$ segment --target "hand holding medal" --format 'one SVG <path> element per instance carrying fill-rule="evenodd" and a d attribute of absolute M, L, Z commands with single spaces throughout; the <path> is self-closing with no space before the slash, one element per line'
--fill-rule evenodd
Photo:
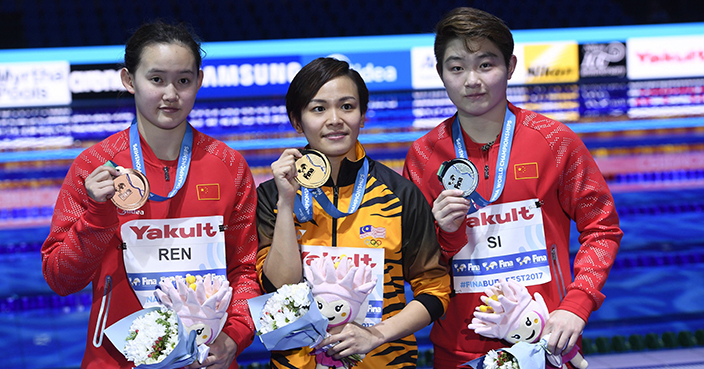
<path fill-rule="evenodd" d="M 482 197 L 476 190 L 479 182 L 479 174 L 477 168 L 470 160 L 462 158 L 456 158 L 442 163 L 438 171 L 437 175 L 443 186 L 447 190 L 449 189 L 462 191 L 462 196 L 466 199 L 470 200 L 470 206 L 467 214 L 475 212 L 479 208 L 486 206 L 489 202 Z"/>
<path fill-rule="evenodd" d="M 438 171 L 438 177 L 445 189 L 455 189 L 463 191 L 463 197 L 468 198 L 474 193 L 478 185 L 479 175 L 476 167 L 470 160 L 458 158 L 442 163 Z"/>
<path fill-rule="evenodd" d="M 467 214 L 470 213 L 472 208 L 476 208 L 473 196 L 478 185 L 479 178 L 477 169 L 473 163 L 467 159 L 457 158 L 442 163 L 437 173 L 438 179 L 442 184 L 444 189 L 434 201 L 432 210 L 438 226 L 444 231 L 449 233 L 456 232 L 462 225 Z"/>
<path fill-rule="evenodd" d="M 301 150 L 302 157 L 295 161 L 296 174 L 295 179 L 301 186 L 301 196 L 296 196 L 294 207 L 294 212 L 299 222 L 307 222 L 313 219 L 313 199 L 315 199 L 325 212 L 330 216 L 334 218 L 338 218 L 346 216 L 355 212 L 361 204 L 366 186 L 369 167 L 368 161 L 365 159 L 361 168 L 357 174 L 351 203 L 347 212 L 340 211 L 330 200 L 320 188 L 323 185 L 327 182 L 331 175 L 331 165 L 328 158 L 322 153 L 318 151 L 310 149 Z"/>
<path fill-rule="evenodd" d="M 118 170 L 119 175 L 113 179 L 115 194 L 111 197 L 111 201 L 119 208 L 125 210 L 134 210 L 139 208 L 145 204 L 149 197 L 150 189 L 148 181 L 145 175 L 135 169 L 116 166 L 112 161 L 108 161 L 105 165 L 111 166 Z"/>
<path fill-rule="evenodd" d="M 298 183 L 303 187 L 312 189 L 317 188 L 325 184 L 330 177 L 331 167 L 329 160 L 324 154 L 316 150 L 309 149 L 300 150 L 303 156 L 295 161 L 296 174 L 295 178 Z"/>
<path fill-rule="evenodd" d="M 464 197 L 472 201 L 471 202 L 468 214 L 476 212 L 480 208 L 484 207 L 495 201 L 501 196 L 506 181 L 506 177 L 515 127 L 516 118 L 507 105 L 500 138 L 499 150 L 495 166 L 495 177 L 491 197 L 487 200 L 476 191 L 479 179 L 478 172 L 473 163 L 469 161 L 458 117 L 453 121 L 452 130 L 453 144 L 457 158 L 443 163 L 438 172 L 438 177 L 446 189 L 459 189 L 464 191 Z"/>

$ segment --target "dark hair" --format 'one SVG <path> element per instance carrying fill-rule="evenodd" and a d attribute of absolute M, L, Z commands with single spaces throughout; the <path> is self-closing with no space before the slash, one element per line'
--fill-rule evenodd
<path fill-rule="evenodd" d="M 175 25 L 158 20 L 151 23 L 144 24 L 138 28 L 126 43 L 125 50 L 124 65 L 130 73 L 134 73 L 138 67 L 141 60 L 143 49 L 148 46 L 155 44 L 164 44 L 179 43 L 191 50 L 196 62 L 196 67 L 200 70 L 202 59 L 202 55 L 201 42 L 188 25 L 182 23 Z"/>
<path fill-rule="evenodd" d="M 350 68 L 347 62 L 332 58 L 317 58 L 302 68 L 293 79 L 286 94 L 286 107 L 288 116 L 292 123 L 295 120 L 300 121 L 303 110 L 315 96 L 323 85 L 335 78 L 344 76 L 348 77 L 354 82 L 357 87 L 361 113 L 366 114 L 369 98 L 369 92 L 364 81 L 358 72 Z"/>
<path fill-rule="evenodd" d="M 457 38 L 461 39 L 465 42 L 465 46 L 470 52 L 474 51 L 470 48 L 470 42 L 479 41 L 483 39 L 487 39 L 494 43 L 502 53 L 506 64 L 508 67 L 514 48 L 514 41 L 510 30 L 501 19 L 489 13 L 474 8 L 466 7 L 459 7 L 454 9 L 445 15 L 436 26 L 434 49 L 436 60 L 440 70 L 443 66 L 443 61 L 448 43 Z"/>

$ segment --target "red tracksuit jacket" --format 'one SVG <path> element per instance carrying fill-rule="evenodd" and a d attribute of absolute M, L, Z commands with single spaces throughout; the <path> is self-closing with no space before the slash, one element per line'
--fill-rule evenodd
<path fill-rule="evenodd" d="M 622 235 L 612 196 L 594 160 L 586 147 L 576 134 L 563 124 L 536 113 L 508 105 L 516 117 L 516 126 L 507 169 L 508 174 L 503 192 L 494 204 L 534 199 L 541 201 L 545 236 L 552 280 L 547 283 L 527 287 L 531 294 L 538 292 L 544 297 L 549 310 L 561 309 L 573 312 L 586 322 L 591 312 L 599 308 L 605 297 L 601 291 L 617 252 Z M 461 364 L 485 354 L 490 350 L 508 346 L 505 342 L 480 336 L 468 328 L 475 307 L 482 304 L 479 298 L 483 293 L 459 293 L 452 296 L 446 315 L 434 323 L 430 338 L 434 342 L 435 368 L 456 368 Z M 413 143 L 406 158 L 403 174 L 419 186 L 431 205 L 444 188 L 436 176 L 441 163 L 456 157 L 452 140 L 451 128 L 454 115 Z M 463 134 L 468 157 L 477 167 L 480 179 L 477 190 L 486 200 L 490 198 L 499 148 L 499 141 L 486 150 Z M 449 260 L 467 243 L 467 231 L 463 228 L 450 235 L 438 229 L 439 239 L 444 257 Z M 571 221 L 575 221 L 579 233 L 580 247 L 574 262 L 574 279 L 571 274 L 569 255 L 569 235 Z"/>
<path fill-rule="evenodd" d="M 105 336 L 100 347 L 94 347 L 93 343 L 107 275 L 112 277 L 111 300 L 107 314 L 106 327 L 142 308 L 127 278 L 121 249 L 120 226 L 129 220 L 183 218 L 220 215 L 224 218 L 227 274 L 233 293 L 228 319 L 221 333 L 229 335 L 238 345 L 238 354 L 253 341 L 254 328 L 245 299 L 261 294 L 256 278 L 255 259 L 258 244 L 256 230 L 256 190 L 250 170 L 243 157 L 225 144 L 194 129 L 192 160 L 186 182 L 174 197 L 162 202 L 149 201 L 137 211 L 126 212 L 115 207 L 110 200 L 100 204 L 87 197 L 84 183 L 87 176 L 108 160 L 126 168 L 132 168 L 127 130 L 115 134 L 82 152 L 72 164 L 59 193 L 54 212 L 50 234 L 42 247 L 43 273 L 48 284 L 57 294 L 66 295 L 80 291 L 92 282 L 93 301 L 90 315 L 86 348 L 82 363 L 82 368 L 131 368 L 132 366 Z M 164 161 L 157 158 L 143 139 L 141 140 L 146 172 L 153 193 L 165 196 L 173 187 L 177 161 Z M 172 176 L 166 181 L 165 168 Z M 236 360 L 232 367 L 237 367 Z"/>

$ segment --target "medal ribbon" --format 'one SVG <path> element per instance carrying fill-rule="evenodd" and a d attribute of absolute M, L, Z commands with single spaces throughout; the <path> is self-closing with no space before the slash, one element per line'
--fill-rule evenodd
<path fill-rule="evenodd" d="M 494 184 L 491 197 L 488 201 L 475 191 L 469 197 L 472 201 L 468 214 L 475 212 L 480 208 L 484 207 L 497 200 L 500 196 L 503 190 L 506 180 L 508 164 L 510 156 L 511 147 L 514 135 L 516 119 L 515 114 L 511 113 L 507 105 L 500 141 L 499 153 L 496 164 Z M 453 122 L 452 129 L 453 142 L 457 158 L 468 159 L 458 116 Z"/>
<path fill-rule="evenodd" d="M 191 161 L 191 150 L 193 143 L 193 131 L 191 125 L 187 124 L 185 133 L 182 141 L 178 160 L 177 169 L 176 181 L 173 188 L 166 197 L 161 196 L 150 192 L 149 196 L 149 200 L 161 202 L 171 198 L 181 189 L 187 177 Z M 146 177 L 146 172 L 144 164 L 136 118 L 132 122 L 129 131 L 129 139 L 133 168 L 145 174 Z"/>
<path fill-rule="evenodd" d="M 320 204 L 324 211 L 335 219 L 350 215 L 357 211 L 362 202 L 367 182 L 369 164 L 366 158 L 364 158 L 362 168 L 358 171 L 354 186 L 354 190 L 349 207 L 348 212 L 342 212 L 334 205 L 320 188 L 310 189 L 301 186 L 301 196 L 296 195 L 294 206 L 294 212 L 298 220 L 303 223 L 310 221 L 313 217 L 312 197 Z"/>

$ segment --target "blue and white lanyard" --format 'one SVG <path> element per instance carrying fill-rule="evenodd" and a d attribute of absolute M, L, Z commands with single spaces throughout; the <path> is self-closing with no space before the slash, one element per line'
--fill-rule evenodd
<path fill-rule="evenodd" d="M 362 168 L 358 171 L 354 186 L 354 190 L 348 211 L 346 213 L 341 211 L 334 205 L 320 188 L 310 189 L 303 187 L 301 189 L 301 196 L 296 196 L 294 206 L 294 212 L 299 222 L 305 223 L 313 219 L 313 210 L 312 197 L 320 204 L 324 211 L 335 219 L 350 215 L 357 211 L 362 202 L 367 182 L 367 178 L 369 169 L 368 159 L 364 158 Z"/>
<path fill-rule="evenodd" d="M 185 182 L 187 177 L 191 161 L 191 151 L 193 143 L 193 131 L 191 125 L 187 124 L 185 133 L 182 141 L 178 160 L 177 169 L 176 181 L 172 190 L 166 197 L 161 196 L 150 192 L 148 200 L 161 202 L 171 198 L 178 192 Z M 136 170 L 146 174 L 140 141 L 136 117 L 130 126 L 129 133 L 130 148 L 133 167 Z"/>
<path fill-rule="evenodd" d="M 484 207 L 497 200 L 502 193 L 506 180 L 508 164 L 510 156 L 511 147 L 514 135 L 516 120 L 515 115 L 507 107 L 501 135 L 499 152 L 496 164 L 494 186 L 489 202 L 476 192 L 469 196 L 472 200 L 468 214 L 475 212 L 480 208 Z M 452 127 L 452 134 L 455 151 L 457 158 L 468 159 L 458 116 L 454 121 Z"/>

